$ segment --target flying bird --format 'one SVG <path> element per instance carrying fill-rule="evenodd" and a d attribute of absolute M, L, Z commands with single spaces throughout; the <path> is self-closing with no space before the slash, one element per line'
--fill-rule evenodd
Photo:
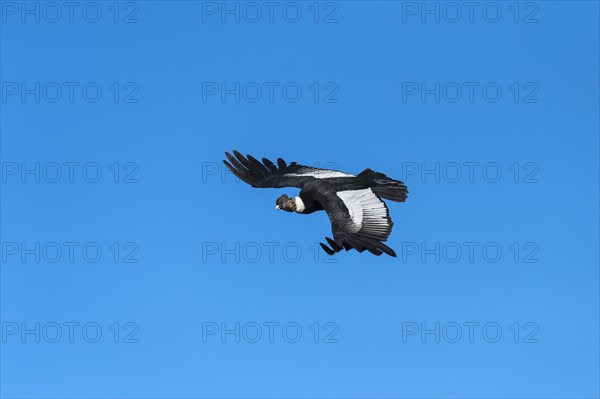
<path fill-rule="evenodd" d="M 356 175 L 333 170 L 322 169 L 300 165 L 295 162 L 288 164 L 281 158 L 277 159 L 277 165 L 264 157 L 261 162 L 249 155 L 245 156 L 234 150 L 232 155 L 225 152 L 227 159 L 223 161 L 232 173 L 251 186 L 257 188 L 271 188 L 294 187 L 302 188 L 299 195 L 291 198 L 284 194 L 277 199 L 275 209 L 302 214 L 308 214 L 323 210 L 328 214 L 332 227 L 333 239 L 326 237 L 327 244 L 319 243 L 328 255 L 332 255 L 344 249 L 348 251 L 354 249 L 361 253 L 366 250 L 378 256 L 384 253 L 394 257 L 396 253 L 384 243 L 391 233 L 393 224 L 387 206 L 380 198 L 403 203 L 407 198 L 408 190 L 404 183 L 368 168 Z"/>

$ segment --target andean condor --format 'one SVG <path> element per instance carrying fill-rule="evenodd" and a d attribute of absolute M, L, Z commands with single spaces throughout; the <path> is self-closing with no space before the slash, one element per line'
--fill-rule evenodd
<path fill-rule="evenodd" d="M 239 178 L 253 187 L 264 188 L 296 187 L 301 188 L 299 195 L 293 198 L 283 195 L 276 200 L 276 210 L 308 214 L 325 209 L 330 219 L 332 226 L 333 239 L 325 237 L 330 246 L 320 243 L 321 247 L 330 255 L 345 249 L 347 251 L 353 248 L 360 252 L 367 250 L 376 255 L 384 253 L 396 257 L 395 252 L 382 242 L 387 241 L 393 225 L 387 207 L 381 198 L 403 203 L 406 199 L 408 192 L 406 185 L 368 168 L 356 175 L 333 170 L 321 169 L 300 165 L 294 162 L 288 165 L 283 159 L 279 158 L 276 165 L 264 157 L 261 162 L 249 155 L 245 156 L 234 150 L 234 156 L 225 152 L 228 161 L 224 160 L 225 165 Z"/>

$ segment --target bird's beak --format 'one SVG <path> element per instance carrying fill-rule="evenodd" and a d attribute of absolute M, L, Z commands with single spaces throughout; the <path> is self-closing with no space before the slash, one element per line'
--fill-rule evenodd
<path fill-rule="evenodd" d="M 276 205 L 275 210 L 279 210 L 282 208 L 278 205 Z"/>

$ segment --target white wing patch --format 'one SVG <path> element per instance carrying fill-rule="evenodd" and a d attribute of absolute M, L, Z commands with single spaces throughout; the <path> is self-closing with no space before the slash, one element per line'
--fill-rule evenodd
<path fill-rule="evenodd" d="M 355 177 L 355 175 L 350 174 L 334 170 L 321 169 L 317 169 L 307 168 L 308 169 L 301 170 L 297 173 L 290 173 L 285 176 L 311 176 L 320 179 L 342 177 Z"/>
<path fill-rule="evenodd" d="M 372 191 L 369 189 L 364 190 L 357 190 L 341 191 L 336 193 L 342 200 L 348 210 L 353 223 L 352 228 L 352 232 L 357 232 L 360 228 L 362 224 L 363 216 L 363 209 L 360 202 L 359 197 L 360 192 L 368 191 Z"/>
<path fill-rule="evenodd" d="M 372 235 L 376 237 L 383 237 L 385 240 L 389 234 L 390 228 L 387 209 L 385 205 L 374 193 L 370 188 L 365 189 L 342 191 L 335 193 L 341 198 L 348 210 L 352 221 L 351 231 L 356 232 L 361 231 Z"/>

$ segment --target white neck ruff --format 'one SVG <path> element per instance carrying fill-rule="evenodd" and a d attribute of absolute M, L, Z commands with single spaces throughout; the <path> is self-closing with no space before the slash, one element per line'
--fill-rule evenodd
<path fill-rule="evenodd" d="M 296 207 L 295 212 L 300 213 L 304 212 L 305 208 L 304 202 L 302 200 L 298 195 L 296 198 L 295 196 L 295 201 Z"/>

